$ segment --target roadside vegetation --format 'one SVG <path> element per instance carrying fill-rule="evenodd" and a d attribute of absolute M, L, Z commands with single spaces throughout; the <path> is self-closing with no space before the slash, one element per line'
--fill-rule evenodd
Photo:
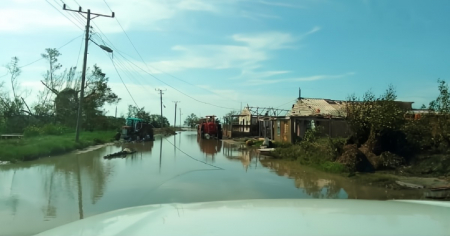
<path fill-rule="evenodd" d="M 79 143 L 75 142 L 75 132 L 81 87 L 81 71 L 74 67 L 65 68 L 59 62 L 61 54 L 57 49 L 47 48 L 41 55 L 49 67 L 43 74 L 40 82 L 43 86 L 42 91 L 33 90 L 36 94 L 32 104 L 27 103 L 31 91 L 22 87 L 19 79 L 21 71 L 20 61 L 18 57 L 12 57 L 10 62 L 4 65 L 8 72 L 6 80 L 0 82 L 0 134 L 13 134 L 24 135 L 21 139 L 0 140 L 0 161 L 23 161 L 51 155 L 59 154 L 97 144 L 108 142 L 117 134 L 125 123 L 125 116 L 107 116 L 103 106 L 108 105 L 116 105 L 121 100 L 114 92 L 109 85 L 109 79 L 99 66 L 94 65 L 86 70 L 86 79 L 84 89 L 82 121 L 82 127 Z M 143 107 L 139 108 L 129 105 L 127 116 L 141 118 L 149 122 L 153 127 L 158 128 L 163 124 L 166 128 L 170 125 L 167 118 L 146 112 Z M 164 129 L 162 133 L 175 133 L 171 130 Z"/>
<path fill-rule="evenodd" d="M 103 144 L 111 141 L 116 131 L 85 131 L 80 133 L 80 141 L 75 143 L 75 132 L 69 129 L 58 126 L 46 125 L 44 129 L 38 131 L 37 128 L 29 128 L 25 133 L 25 137 L 20 139 L 14 139 L 0 140 L 0 161 L 7 161 L 12 162 L 33 160 L 38 158 L 61 154 L 71 151 L 88 147 L 94 145 Z"/>
<path fill-rule="evenodd" d="M 303 139 L 292 145 L 277 149 L 271 154 L 276 158 L 294 160 L 304 165 L 309 165 L 328 172 L 353 174 L 357 172 L 371 172 L 380 170 L 407 175 L 450 176 L 450 97 L 448 84 L 442 80 L 438 80 L 439 96 L 427 106 L 423 105 L 421 114 L 408 113 L 405 108 L 395 101 L 397 97 L 394 89 L 391 85 L 383 94 L 377 97 L 370 91 L 366 92 L 361 98 L 351 94 L 346 102 L 347 120 L 352 132 L 351 136 L 345 139 L 328 138 L 320 131 L 320 127 L 307 131 Z"/>

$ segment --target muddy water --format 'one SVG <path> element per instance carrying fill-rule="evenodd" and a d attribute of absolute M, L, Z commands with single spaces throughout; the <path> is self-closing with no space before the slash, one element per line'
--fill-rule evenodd
<path fill-rule="evenodd" d="M 289 166 L 267 160 L 250 150 L 241 149 L 237 146 L 214 140 L 199 140 L 194 132 L 183 132 L 178 135 L 156 140 L 148 143 L 127 144 L 123 146 L 139 151 L 130 157 L 106 160 L 102 157 L 121 150 L 122 146 L 112 145 L 86 152 L 77 152 L 14 165 L 0 165 L 0 235 L 31 235 L 70 222 L 97 214 L 118 209 L 148 204 L 180 202 L 185 203 L 191 202 L 246 199 L 277 198 L 354 198 L 375 199 L 422 198 L 422 195 L 414 191 L 396 191 L 353 183 L 347 178 L 326 174 L 305 168 L 292 170 Z"/>

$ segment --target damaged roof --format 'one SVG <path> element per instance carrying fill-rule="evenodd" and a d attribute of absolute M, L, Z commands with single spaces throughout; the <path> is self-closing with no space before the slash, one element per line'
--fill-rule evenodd
<path fill-rule="evenodd" d="M 346 115 L 345 101 L 337 100 L 326 99 L 314 98 L 302 98 L 297 100 L 296 104 L 294 104 L 291 110 L 288 114 L 288 116 L 301 116 L 322 115 L 330 115 L 334 117 L 345 117 Z"/>

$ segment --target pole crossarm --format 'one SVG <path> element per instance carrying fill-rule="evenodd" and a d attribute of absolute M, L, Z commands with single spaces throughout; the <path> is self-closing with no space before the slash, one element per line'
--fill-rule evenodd
<path fill-rule="evenodd" d="M 87 14 L 89 12 L 86 12 L 82 11 L 82 7 L 80 6 L 78 10 L 75 10 L 66 8 L 66 4 L 63 4 L 63 10 L 71 11 L 74 12 Z M 92 18 L 91 19 L 91 20 L 99 16 L 114 18 L 115 17 L 115 13 L 113 11 L 111 15 L 107 15 L 95 13 L 91 13 L 89 14 L 96 16 Z"/>

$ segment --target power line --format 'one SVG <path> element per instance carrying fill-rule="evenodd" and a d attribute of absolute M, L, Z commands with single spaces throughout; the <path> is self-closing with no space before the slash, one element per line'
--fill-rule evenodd
<path fill-rule="evenodd" d="M 290 101 L 283 104 L 275 107 L 276 108 L 280 107 L 285 105 L 296 101 L 298 99 L 293 99 L 295 100 L 290 100 Z"/>
<path fill-rule="evenodd" d="M 164 81 L 158 78 L 152 74 L 145 70 L 140 67 L 131 61 L 128 62 L 130 63 L 141 70 L 145 73 L 146 73 L 160 82 L 164 84 L 182 94 L 200 103 L 202 103 L 208 105 L 214 106 L 220 108 L 234 110 L 236 109 L 234 108 L 225 107 L 217 105 L 203 101 L 197 99 L 183 92 L 178 89 L 177 89 Z"/>
<path fill-rule="evenodd" d="M 77 39 L 83 36 L 84 35 L 79 35 L 81 36 L 78 36 L 72 39 L 68 42 L 58 48 L 57 49 L 59 50 L 72 42 Z M 28 66 L 37 62 L 44 59 L 45 58 L 41 57 L 40 58 L 25 65 L 18 68 L 22 68 Z"/>
<path fill-rule="evenodd" d="M 186 155 L 190 158 L 201 163 L 205 164 L 218 169 L 220 170 L 224 170 L 223 168 L 216 166 L 206 162 L 202 161 L 191 156 L 179 148 L 171 142 L 166 138 L 165 138 L 167 142 L 168 142 L 176 148 L 181 152 Z"/>
<path fill-rule="evenodd" d="M 57 11 L 66 18 L 70 21 L 78 28 L 81 30 L 83 30 L 83 28 L 81 27 L 73 21 L 57 8 L 51 3 L 47 0 L 44 0 L 50 5 Z"/>
<path fill-rule="evenodd" d="M 111 47 L 113 47 L 121 57 L 129 63 L 131 64 L 145 73 L 149 75 L 155 79 L 171 88 L 184 95 L 198 102 L 208 105 L 214 106 L 220 108 L 232 110 L 235 110 L 235 108 L 224 107 L 210 103 L 199 100 L 177 89 L 169 84 L 158 78 L 152 74 L 134 63 L 121 54 L 120 51 L 116 50 L 116 48 L 115 47 L 111 45 Z M 106 35 L 105 38 L 107 39 Z M 102 34 L 104 35 L 103 32 Z"/>
<path fill-rule="evenodd" d="M 84 24 L 84 20 L 81 16 L 76 13 L 71 12 L 70 14 L 73 14 L 71 15 L 73 19 L 74 19 L 83 26 Z M 64 4 L 66 4 L 70 9 L 70 6 L 64 2 L 65 1 L 59 0 L 62 2 L 60 3 L 59 4 L 57 0 L 54 0 L 55 3 L 60 7 L 62 7 L 61 3 Z"/>
<path fill-rule="evenodd" d="M 171 88 L 185 96 L 186 96 L 200 103 L 224 109 L 233 110 L 235 110 L 235 108 L 231 108 L 217 105 L 199 100 L 175 88 L 169 84 L 158 78 L 151 73 L 142 68 L 138 66 L 130 60 L 125 57 L 121 53 L 108 38 L 100 29 L 95 23 L 94 24 L 99 31 L 105 38 L 110 44 L 111 47 L 121 56 L 127 61 L 131 64 L 138 68 L 155 79 Z M 144 64 L 148 67 L 148 66 L 145 62 L 142 57 L 139 53 L 136 48 L 127 35 L 127 37 L 135 50 L 140 57 Z M 111 9 L 108 4 L 109 9 L 111 10 Z M 126 32 L 122 29 L 126 35 Z M 119 25 L 121 24 L 118 21 Z"/>
<path fill-rule="evenodd" d="M 78 6 L 82 6 L 75 0 L 74 1 Z"/>
<path fill-rule="evenodd" d="M 126 32 L 119 21 L 117 17 L 116 20 L 121 28 L 123 32 L 126 36 L 130 43 L 133 47 L 136 52 L 139 56 L 143 63 L 152 68 L 156 70 L 166 74 L 170 76 L 171 77 L 188 84 L 195 87 L 200 88 L 204 90 L 225 98 L 227 99 L 231 99 L 229 98 L 225 97 L 212 91 L 195 85 L 179 78 L 173 75 L 156 68 L 148 65 L 146 64 L 141 55 L 135 46 L 131 39 Z M 107 0 L 103 0 L 109 9 L 112 11 L 112 10 L 106 1 Z M 237 102 L 241 102 L 233 99 L 231 100 L 233 100 Z"/>
<path fill-rule="evenodd" d="M 131 39 L 122 26 L 120 22 L 117 17 L 115 18 L 120 27 L 137 54 L 138 54 L 143 63 L 148 67 L 149 67 L 137 49 Z M 154 69 L 161 72 L 166 74 L 170 76 L 171 77 L 188 84 L 195 87 L 200 88 L 204 90 L 212 93 L 224 98 L 228 99 L 231 99 L 226 97 L 216 93 L 212 91 L 195 85 L 179 78 L 175 76 L 161 70 L 151 67 Z M 107 0 L 103 0 L 106 5 L 109 9 L 111 11 L 112 11 L 111 7 L 109 5 L 106 1 Z M 233 99 L 230 100 L 232 100 L 236 102 L 240 102 Z"/>
<path fill-rule="evenodd" d="M 76 67 L 78 67 L 78 64 L 81 53 L 82 47 L 84 40 L 84 36 L 81 41 L 78 55 L 77 60 L 75 66 Z"/>
<path fill-rule="evenodd" d="M 213 165 L 195 158 L 196 157 L 193 157 L 179 148 L 174 144 L 168 140 L 166 139 L 169 143 L 181 152 L 190 158 L 194 160 L 212 167 L 216 168 L 220 170 L 224 170 L 223 168 Z M 131 98 L 136 106 L 137 107 L 139 107 L 132 95 L 128 89 L 121 76 L 117 69 L 113 59 L 111 58 L 110 58 L 117 73 L 119 77 Z M 155 128 L 150 122 L 149 125 L 153 128 Z M 161 95 L 162 97 L 162 90 L 160 90 Z M 181 107 L 180 109 L 180 116 L 181 114 Z M 161 118 L 162 120 L 162 116 L 161 114 Z M 181 120 L 180 121 L 181 123 Z"/>
<path fill-rule="evenodd" d="M 113 59 L 111 58 L 110 58 L 113 65 L 119 77 L 122 82 L 128 93 L 132 99 L 134 103 L 137 106 L 135 107 L 139 107 L 135 100 L 134 99 L 132 95 L 128 89 L 121 76 L 117 69 Z"/>
<path fill-rule="evenodd" d="M 1 78 L 2 78 L 8 75 L 9 73 L 8 71 L 7 73 L 1 76 L 0 77 Z"/>
<path fill-rule="evenodd" d="M 166 139 L 166 141 L 167 141 L 181 152 L 190 158 L 201 163 L 205 164 L 218 169 L 220 170 L 224 170 L 223 168 L 210 164 L 195 158 L 190 155 L 179 148 L 171 142 L 170 141 Z M 127 91 L 130 96 L 137 107 L 139 107 L 132 95 L 128 89 L 121 76 L 116 67 L 114 62 L 112 58 L 110 58 L 117 73 L 119 77 Z M 154 128 L 156 128 L 150 123 L 148 124 Z M 162 90 L 160 90 L 160 93 L 162 93 Z M 162 116 L 161 114 L 161 118 L 162 120 Z M 180 113 L 181 115 L 181 112 Z"/>

